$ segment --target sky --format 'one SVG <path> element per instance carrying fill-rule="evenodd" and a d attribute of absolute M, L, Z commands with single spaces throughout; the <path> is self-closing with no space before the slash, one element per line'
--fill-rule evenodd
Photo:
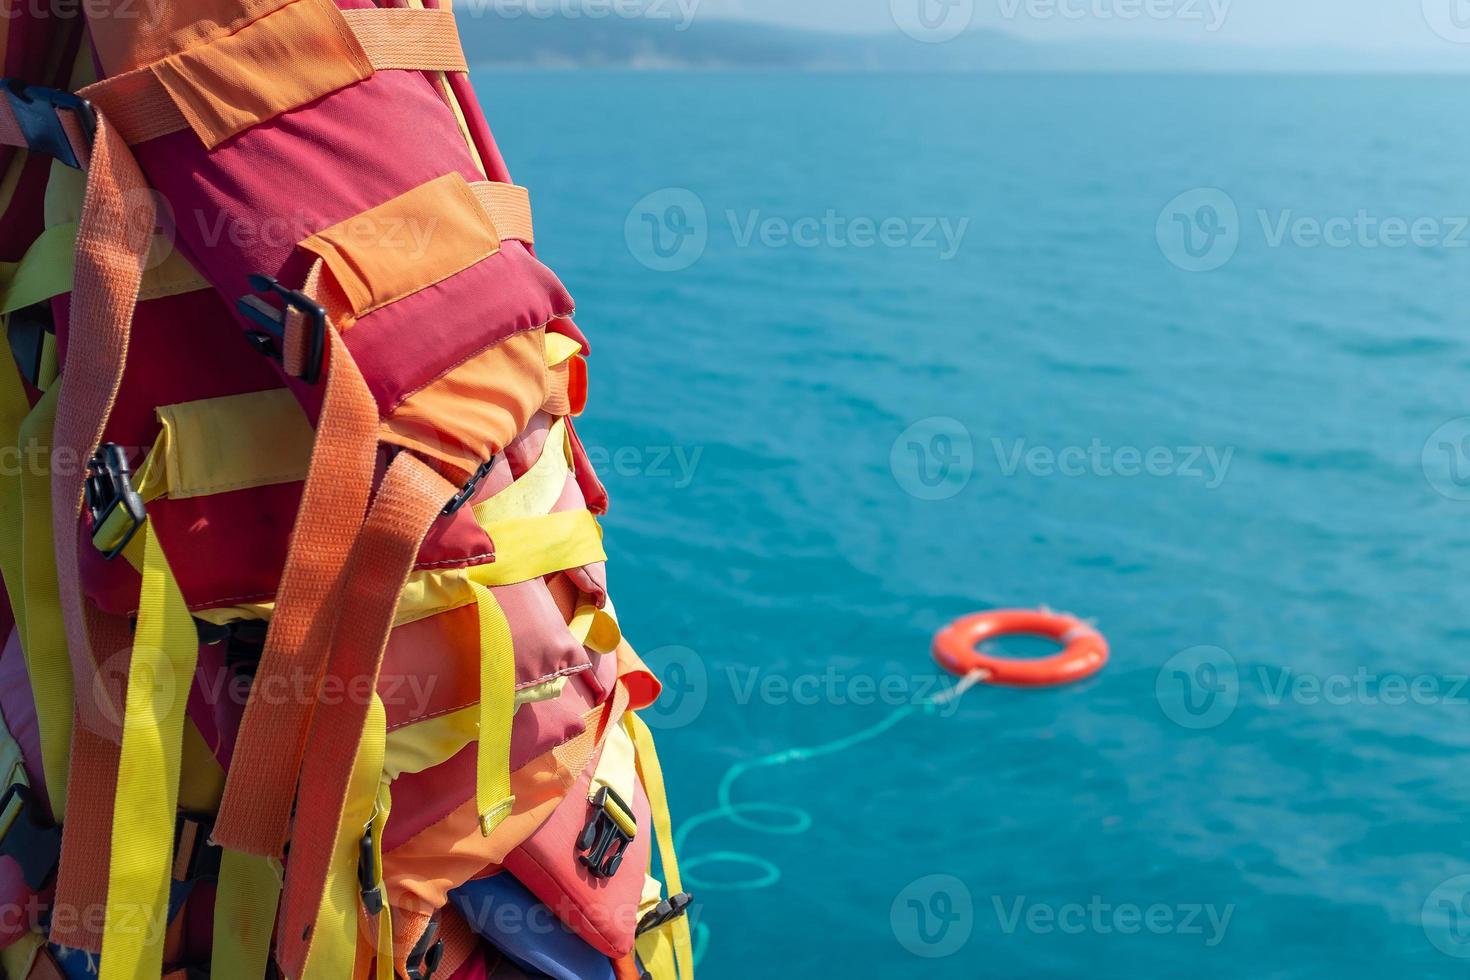
<path fill-rule="evenodd" d="M 1145 38 L 1214 44 L 1316 46 L 1402 52 L 1430 49 L 1462 49 L 1470 60 L 1470 0 L 666 0 L 681 3 L 699 2 L 699 16 L 758 20 L 793 26 L 857 32 L 892 31 L 896 19 L 913 18 L 915 8 L 927 3 L 931 16 L 950 14 L 978 27 L 997 28 L 1030 38 L 1056 40 L 1107 37 Z"/>

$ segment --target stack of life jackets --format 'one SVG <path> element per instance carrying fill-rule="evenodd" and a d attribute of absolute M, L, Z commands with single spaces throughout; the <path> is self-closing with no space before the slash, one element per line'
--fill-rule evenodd
<path fill-rule="evenodd" d="M 572 423 L 586 403 L 588 349 L 565 288 L 536 257 L 528 191 L 513 184 L 475 100 L 448 0 L 89 0 L 82 4 L 0 0 L 0 345 L 0 567 L 6 594 L 0 664 L 0 967 L 5 978 L 343 979 L 533 977 L 689 980 L 693 958 L 660 767 L 640 711 L 657 699 L 660 685 L 622 635 L 607 589 L 599 521 L 607 500 Z"/>

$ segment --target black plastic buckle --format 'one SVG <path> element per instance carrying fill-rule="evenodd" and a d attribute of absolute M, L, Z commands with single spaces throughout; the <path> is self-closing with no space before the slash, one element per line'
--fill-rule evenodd
<path fill-rule="evenodd" d="M 86 500 L 92 521 L 92 540 L 109 562 L 122 552 L 146 521 L 146 510 L 142 498 L 131 485 L 131 474 L 126 454 L 120 446 L 108 442 L 100 447 L 89 463 L 86 484 Z M 115 514 L 120 512 L 127 519 L 126 528 L 112 541 L 101 540 L 100 536 Z"/>
<path fill-rule="evenodd" d="M 359 858 L 357 872 L 363 906 L 370 916 L 376 916 L 383 910 L 383 893 L 379 887 L 373 830 L 370 823 L 359 843 Z"/>
<path fill-rule="evenodd" d="M 444 941 L 436 938 L 439 931 L 439 920 L 436 914 L 430 921 L 423 934 L 407 956 L 405 967 L 407 980 L 430 980 L 438 968 L 442 960 L 444 949 Z"/>
<path fill-rule="evenodd" d="M 442 516 L 447 517 L 454 515 L 465 506 L 478 490 L 479 486 L 489 474 L 493 468 L 496 459 L 493 455 L 489 460 L 480 466 L 460 491 L 451 499 L 442 512 Z"/>
<path fill-rule="evenodd" d="M 19 864 L 25 884 L 34 892 L 41 892 L 57 869 L 60 857 L 62 834 L 60 828 L 44 820 L 40 813 L 37 800 L 32 790 L 23 783 L 12 783 L 0 799 L 0 815 L 8 812 L 18 799 L 19 808 L 9 826 L 0 837 L 0 854 L 10 857 Z"/>
<path fill-rule="evenodd" d="M 33 387 L 40 387 L 42 371 L 49 337 L 54 336 L 55 328 L 50 302 L 42 302 L 13 311 L 6 319 L 7 338 L 21 376 Z"/>
<path fill-rule="evenodd" d="M 689 893 L 679 893 L 661 902 L 638 922 L 635 935 L 640 936 L 657 929 L 685 914 L 694 900 Z"/>
<path fill-rule="evenodd" d="M 306 317 L 308 333 L 304 370 L 299 379 L 309 384 L 318 384 L 323 371 L 326 345 L 327 315 L 324 307 L 314 302 L 302 292 L 288 289 L 270 276 L 255 274 L 249 277 L 250 287 L 257 292 L 275 294 L 285 305 L 285 309 L 276 308 L 258 296 L 244 296 L 236 302 L 239 312 L 261 329 L 246 334 L 247 339 L 257 351 L 279 362 L 285 361 L 282 350 L 288 313 L 293 309 Z"/>
<path fill-rule="evenodd" d="M 584 852 L 578 858 L 592 876 L 605 879 L 615 875 L 634 837 L 614 818 L 611 808 L 616 807 L 631 823 L 633 819 L 631 809 L 610 787 L 601 787 L 590 803 L 593 810 L 577 842 L 577 850 Z"/>
<path fill-rule="evenodd" d="M 0 82 L 30 151 L 50 155 L 65 165 L 78 169 L 83 167 L 62 125 L 58 112 L 64 110 L 72 112 L 78 120 L 88 147 L 94 142 L 97 125 L 96 113 L 91 103 L 76 94 L 57 89 L 30 85 L 19 79 L 4 78 Z"/>

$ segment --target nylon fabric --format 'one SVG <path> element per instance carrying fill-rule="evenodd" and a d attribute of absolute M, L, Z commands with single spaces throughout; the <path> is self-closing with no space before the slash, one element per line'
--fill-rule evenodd
<path fill-rule="evenodd" d="M 394 603 L 384 599 L 401 593 L 423 540 L 455 488 L 410 454 L 399 454 L 390 466 L 360 536 L 344 566 L 339 624 L 332 641 L 328 671 L 333 677 L 374 690 L 394 615 Z M 353 758 L 364 738 L 367 706 L 349 696 L 321 706 L 313 720 L 310 743 L 313 747 L 301 769 L 302 794 L 295 814 L 292 857 L 286 877 L 278 961 L 287 976 L 302 976 L 311 958 L 311 931 L 305 928 L 316 919 L 330 875 L 329 862 L 341 847 L 342 815 L 348 800 Z M 376 764 L 381 775 L 384 749 L 378 744 Z"/>
<path fill-rule="evenodd" d="M 210 980 L 259 980 L 266 975 L 270 956 L 270 947 L 281 889 L 281 869 L 279 863 L 272 859 L 226 850 L 222 854 L 214 909 Z"/>
<path fill-rule="evenodd" d="M 513 635 L 505 615 L 491 590 L 481 585 L 472 583 L 480 622 L 480 686 L 476 797 L 481 833 L 487 839 L 512 811 L 515 801 L 511 788 L 510 762 L 512 723 L 516 710 L 516 667 Z"/>
<path fill-rule="evenodd" d="M 270 705 L 254 695 L 274 682 L 288 684 L 303 677 L 315 691 L 325 667 L 342 571 L 363 519 L 375 469 L 377 409 L 358 369 L 336 330 L 327 330 L 331 348 L 325 398 L 300 509 L 252 695 L 247 702 L 214 835 L 225 847 L 262 856 L 281 857 L 314 706 L 305 699 Z"/>
<path fill-rule="evenodd" d="M 308 980 L 338 980 L 353 976 L 356 961 L 360 904 L 357 871 L 359 841 L 374 816 L 382 771 L 385 736 L 385 708 L 375 693 L 367 703 L 362 727 L 355 738 L 344 801 L 332 820 L 335 839 L 326 855 L 326 873 L 322 888 L 318 889 L 319 907 L 306 931 L 292 925 L 289 907 L 283 910 L 281 946 L 299 949 L 303 961 L 298 964 L 281 949 L 277 958 L 285 975 Z M 295 863 L 287 872 L 287 902 L 296 870 Z M 287 942 L 300 936 L 300 943 Z"/>
<path fill-rule="evenodd" d="M 20 587 L 7 591 L 18 609 L 17 618 L 37 712 L 48 793 L 56 814 L 66 811 L 73 719 L 73 673 L 67 650 L 52 534 L 50 468 L 32 465 L 37 460 L 54 458 L 51 452 L 56 408 L 60 393 L 58 385 L 46 392 L 19 428 L 17 443 L 30 461 L 18 468 L 20 567 Z"/>
<path fill-rule="evenodd" d="M 198 654 L 197 631 L 156 537 L 146 525 L 139 534 L 143 553 L 142 589 L 136 633 L 131 655 L 121 751 L 118 768 L 100 980 L 117 980 L 161 975 L 167 922 L 185 706 Z"/>
<path fill-rule="evenodd" d="M 516 518 L 494 523 L 485 528 L 496 547 L 496 561 L 492 564 L 476 566 L 467 570 L 471 580 L 482 585 L 506 585 L 538 578 L 555 572 L 606 561 L 601 529 L 593 515 L 585 510 L 554 513 L 536 517 Z"/>
<path fill-rule="evenodd" d="M 622 721 L 635 745 L 638 771 L 650 803 L 662 871 L 670 896 L 683 891 L 674 844 L 672 825 L 663 777 L 651 731 L 636 713 L 628 712 Z M 679 980 L 693 980 L 694 959 L 688 914 L 671 921 L 665 928 L 671 930 Z"/>
<path fill-rule="evenodd" d="M 285 388 L 157 407 L 164 433 L 154 453 L 161 451 L 166 464 L 167 494 L 171 499 L 184 499 L 262 486 L 303 481 L 309 473 L 314 433 L 296 398 Z"/>
<path fill-rule="evenodd" d="M 72 265 L 77 228 L 74 224 L 48 228 L 34 241 L 20 261 L 15 263 L 0 263 L 0 314 L 8 314 L 67 292 L 72 288 Z"/>
<path fill-rule="evenodd" d="M 210 149 L 234 134 L 382 70 L 467 72 L 455 21 L 449 11 L 362 9 L 326 12 L 327 3 L 295 0 L 237 33 L 175 53 L 152 64 L 122 73 L 82 89 L 80 93 L 106 112 L 130 144 L 137 144 L 191 128 Z M 292 21 L 291 29 L 260 27 L 283 15 Z M 0 142 L 5 142 L 5 118 L 9 106 L 0 102 Z M 294 9 L 315 6 L 317 13 L 314 25 Z M 342 23 L 342 32 L 322 30 L 326 21 Z M 261 40 L 232 41 L 255 33 L 260 28 Z"/>

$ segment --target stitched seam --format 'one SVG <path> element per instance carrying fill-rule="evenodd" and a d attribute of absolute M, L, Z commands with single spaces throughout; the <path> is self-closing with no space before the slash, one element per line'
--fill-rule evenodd
<path fill-rule="evenodd" d="M 437 383 L 465 364 L 516 336 L 526 333 L 544 329 L 557 320 L 574 318 L 575 308 L 565 314 L 555 314 L 542 324 L 515 331 L 472 352 L 431 379 L 411 390 L 401 394 L 398 400 L 383 413 L 385 417 L 391 416 L 412 396 Z"/>
<path fill-rule="evenodd" d="M 469 709 L 479 704 L 479 699 L 406 721 L 387 729 L 393 731 Z M 538 679 L 519 684 L 515 687 L 517 692 L 566 676 L 570 676 L 593 669 L 590 663 L 566 668 Z"/>

